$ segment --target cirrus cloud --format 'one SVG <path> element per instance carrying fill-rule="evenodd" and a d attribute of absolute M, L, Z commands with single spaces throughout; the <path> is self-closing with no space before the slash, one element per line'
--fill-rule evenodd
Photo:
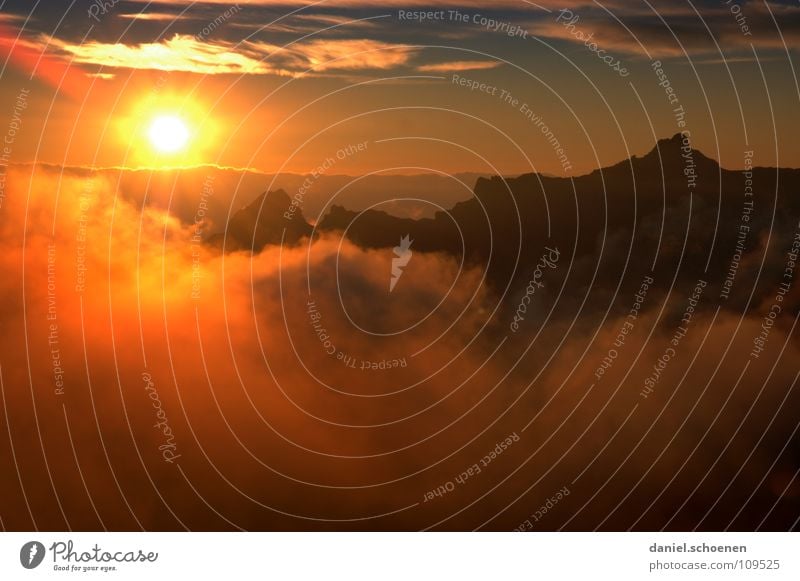
<path fill-rule="evenodd" d="M 503 63 L 499 61 L 456 61 L 452 62 L 435 63 L 420 66 L 417 70 L 424 72 L 446 72 L 457 71 L 480 70 L 484 70 L 496 68 Z"/>
<path fill-rule="evenodd" d="M 177 34 L 163 41 L 132 44 L 99 42 L 73 43 L 53 38 L 41 38 L 41 46 L 49 46 L 65 57 L 70 57 L 78 64 L 115 68 L 155 70 L 170 72 L 184 72 L 208 75 L 225 74 L 298 76 L 323 71 L 385 69 L 406 65 L 417 49 L 411 46 L 366 39 L 320 40 L 283 47 L 263 42 L 247 42 L 239 44 L 223 41 L 205 41 L 193 36 Z"/>

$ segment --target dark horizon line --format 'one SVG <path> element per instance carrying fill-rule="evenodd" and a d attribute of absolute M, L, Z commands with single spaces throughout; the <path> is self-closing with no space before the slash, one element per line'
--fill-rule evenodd
<path fill-rule="evenodd" d="M 236 173 L 246 173 L 267 176 L 287 176 L 308 177 L 311 173 L 265 171 L 257 168 L 231 166 L 209 163 L 181 166 L 150 167 L 146 166 L 134 167 L 114 166 L 66 165 L 47 161 L 8 162 L 4 167 L 38 167 L 57 168 L 65 171 L 88 172 L 101 172 L 118 171 L 135 173 L 139 172 L 157 172 L 190 171 L 211 168 L 221 171 L 228 171 Z M 361 178 L 366 176 L 405 177 L 436 176 L 442 177 L 467 175 L 472 176 L 497 176 L 510 179 L 528 175 L 539 175 L 543 177 L 563 179 L 578 178 L 590 175 L 595 172 L 612 168 L 622 163 L 642 158 L 657 151 L 659 144 L 681 138 L 681 133 L 676 133 L 669 137 L 658 139 L 651 149 L 641 155 L 634 153 L 630 156 L 611 163 L 580 174 L 558 175 L 547 172 L 523 171 L 500 174 L 467 170 L 455 172 L 433 171 L 418 173 L 384 173 L 380 170 L 359 174 L 325 174 L 319 177 L 334 178 Z M 733 168 L 723 167 L 717 159 L 708 156 L 702 151 L 692 146 L 693 151 L 715 162 L 723 171 L 745 172 L 745 168 Z M 752 166 L 751 170 L 800 170 L 800 167 L 782 166 Z"/>

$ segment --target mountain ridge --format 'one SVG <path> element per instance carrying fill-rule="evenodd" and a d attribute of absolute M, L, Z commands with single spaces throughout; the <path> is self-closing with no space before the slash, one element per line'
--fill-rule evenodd
<path fill-rule="evenodd" d="M 425 218 L 397 217 L 380 210 L 350 210 L 334 203 L 316 224 L 307 223 L 299 208 L 290 220 L 285 218 L 286 205 L 291 203 L 286 192 L 265 194 L 234 216 L 227 229 L 227 245 L 216 244 L 221 249 L 259 253 L 267 244 L 295 244 L 324 235 L 340 235 L 363 249 L 390 250 L 407 234 L 414 240 L 414 252 L 441 253 L 470 268 L 485 269 L 487 284 L 496 292 L 520 292 L 544 247 L 559 248 L 563 256 L 571 257 L 569 276 L 573 287 L 611 293 L 634 285 L 646 273 L 667 278 L 678 268 L 685 279 L 722 278 L 737 247 L 746 259 L 767 238 L 774 243 L 767 251 L 780 254 L 781 245 L 794 233 L 800 213 L 800 171 L 792 169 L 753 168 L 750 172 L 753 209 L 747 216 L 748 237 L 741 243 L 739 234 L 746 198 L 746 177 L 742 170 L 726 170 L 697 150 L 690 150 L 694 177 L 689 181 L 680 134 L 658 141 L 650 152 L 578 177 L 560 178 L 531 173 L 511 178 L 496 176 L 476 179 L 472 197 Z M 741 281 L 757 274 L 744 269 L 738 275 Z M 690 253 L 700 259 L 684 261 Z M 745 297 L 732 297 L 731 304 Z"/>

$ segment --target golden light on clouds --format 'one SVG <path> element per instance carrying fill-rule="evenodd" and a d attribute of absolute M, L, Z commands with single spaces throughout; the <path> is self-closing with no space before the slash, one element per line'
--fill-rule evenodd
<path fill-rule="evenodd" d="M 314 41 L 302 47 L 298 52 L 306 61 L 309 67 L 316 71 L 335 69 L 351 70 L 362 69 L 387 69 L 406 64 L 415 50 L 414 47 L 367 39 L 353 39 L 349 40 L 332 40 Z"/>
<path fill-rule="evenodd" d="M 418 70 L 422 72 L 443 72 L 479 70 L 486 70 L 496 68 L 504 64 L 502 61 L 459 61 L 439 63 L 430 64 L 419 66 Z"/>
<path fill-rule="evenodd" d="M 45 36 L 39 40 L 39 46 L 53 50 L 79 64 L 101 66 L 105 69 L 153 70 L 167 72 L 184 72 L 205 75 L 233 74 L 238 75 L 254 75 L 303 76 L 311 73 L 360 70 L 383 70 L 408 65 L 419 47 L 369 39 L 332 39 L 316 40 L 284 46 L 250 40 L 239 43 L 217 40 L 211 41 L 192 36 L 177 34 L 161 41 L 131 44 L 98 42 L 72 43 Z"/>
<path fill-rule="evenodd" d="M 146 69 L 170 72 L 190 72 L 200 74 L 264 74 L 274 72 L 270 67 L 260 60 L 264 55 L 248 55 L 230 43 L 215 43 L 205 42 L 192 36 L 176 35 L 161 42 L 154 42 L 133 44 L 97 42 L 71 43 L 50 39 L 51 43 L 64 52 L 73 56 L 76 63 L 96 65 L 112 68 Z"/>

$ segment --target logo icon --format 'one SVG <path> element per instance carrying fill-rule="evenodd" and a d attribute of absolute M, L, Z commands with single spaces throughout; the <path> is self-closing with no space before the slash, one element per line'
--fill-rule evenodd
<path fill-rule="evenodd" d="M 393 251 L 396 256 L 392 261 L 392 279 L 391 277 L 389 292 L 392 293 L 395 287 L 403 273 L 403 269 L 408 265 L 414 253 L 409 249 L 413 243 L 413 240 L 410 240 L 410 235 L 407 235 L 400 239 L 400 246 L 394 247 Z"/>
<path fill-rule="evenodd" d="M 24 543 L 20 551 L 20 561 L 23 567 L 27 569 L 33 569 L 39 566 L 42 562 L 45 556 L 45 548 L 42 543 L 35 541 Z"/>

